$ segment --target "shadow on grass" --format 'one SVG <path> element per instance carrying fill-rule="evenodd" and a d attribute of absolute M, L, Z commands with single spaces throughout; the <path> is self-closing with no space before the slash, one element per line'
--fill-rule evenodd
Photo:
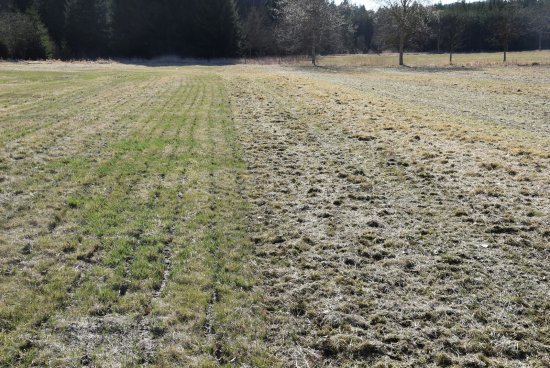
<path fill-rule="evenodd" d="M 158 57 L 149 59 L 143 58 L 128 58 L 112 59 L 120 64 L 131 65 L 136 65 L 150 67 L 193 66 L 224 66 L 241 64 L 243 60 L 236 58 L 214 58 L 210 59 L 204 58 L 184 58 L 168 56 L 164 57 Z"/>
<path fill-rule="evenodd" d="M 481 67 L 477 66 L 455 65 L 448 65 L 446 66 L 407 66 L 407 70 L 420 72 L 427 73 L 444 73 L 453 72 L 474 71 L 478 71 L 482 69 Z"/>
<path fill-rule="evenodd" d="M 335 73 L 342 72 L 359 72 L 363 73 L 376 72 L 377 70 L 384 69 L 408 72 L 437 73 L 462 72 L 467 71 L 479 71 L 484 68 L 481 66 L 454 65 L 442 66 L 426 66 L 404 65 L 400 66 L 394 65 L 365 65 L 361 66 L 347 65 L 318 65 L 316 66 L 290 66 L 295 69 L 312 72 L 316 71 L 319 72 Z"/>

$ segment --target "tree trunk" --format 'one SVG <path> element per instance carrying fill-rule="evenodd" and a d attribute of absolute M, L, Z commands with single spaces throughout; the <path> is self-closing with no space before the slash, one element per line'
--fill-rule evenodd
<path fill-rule="evenodd" d="M 404 65 L 404 59 L 403 55 L 404 51 L 404 36 L 402 35 L 400 35 L 399 50 L 399 65 L 402 66 Z"/>
<path fill-rule="evenodd" d="M 542 51 L 542 38 L 543 34 L 542 30 L 539 30 L 538 37 L 539 35 L 538 39 L 539 43 L 538 50 L 541 51 Z"/>
<path fill-rule="evenodd" d="M 449 61 L 450 65 L 454 64 L 452 62 L 453 55 L 453 51 L 451 48 L 450 52 L 450 56 Z"/>
<path fill-rule="evenodd" d="M 508 48 L 506 44 L 504 48 L 503 62 L 507 62 L 507 52 Z"/>
<path fill-rule="evenodd" d="M 318 66 L 316 64 L 316 49 L 314 44 L 312 44 L 311 55 L 312 63 L 314 66 Z"/>

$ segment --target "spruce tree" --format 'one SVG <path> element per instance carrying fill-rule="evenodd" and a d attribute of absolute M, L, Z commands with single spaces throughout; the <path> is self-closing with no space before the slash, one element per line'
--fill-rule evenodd
<path fill-rule="evenodd" d="M 97 57 L 107 54 L 108 35 L 107 10 L 103 1 L 99 0 L 67 0 L 65 6 L 65 13 L 66 51 L 68 56 L 75 57 Z"/>
<path fill-rule="evenodd" d="M 35 0 L 36 9 L 42 21 L 48 30 L 51 37 L 57 46 L 61 46 L 65 35 L 65 15 L 64 13 L 66 0 Z"/>
<path fill-rule="evenodd" d="M 194 13 L 193 30 L 197 36 L 196 41 L 196 50 L 199 55 L 209 58 L 225 56 L 236 56 L 240 51 L 241 31 L 240 22 L 237 10 L 233 0 L 199 0 L 196 15 Z"/>

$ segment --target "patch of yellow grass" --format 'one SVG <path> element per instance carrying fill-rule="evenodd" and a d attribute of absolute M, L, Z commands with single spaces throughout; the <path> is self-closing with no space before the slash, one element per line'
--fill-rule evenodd
<path fill-rule="evenodd" d="M 348 55 L 338 55 L 323 57 L 321 59 L 320 64 L 324 66 L 398 66 L 398 54 L 392 53 L 384 53 L 382 54 Z M 499 52 L 492 53 L 462 53 L 453 55 L 453 65 L 458 66 L 475 66 L 502 65 L 503 54 Z M 449 54 L 410 53 L 405 55 L 405 64 L 408 66 L 420 67 L 421 66 L 449 66 Z M 550 64 L 550 50 L 542 51 L 512 52 L 508 53 L 507 64 L 518 65 L 526 65 L 534 63 L 545 64 Z"/>

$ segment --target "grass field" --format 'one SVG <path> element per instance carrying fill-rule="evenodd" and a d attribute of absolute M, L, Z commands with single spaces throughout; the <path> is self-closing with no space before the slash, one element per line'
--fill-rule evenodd
<path fill-rule="evenodd" d="M 397 54 L 384 53 L 382 54 L 351 55 L 340 55 L 323 57 L 320 61 L 321 65 L 330 66 L 351 67 L 364 66 L 398 66 L 398 58 Z M 491 53 L 458 53 L 453 55 L 453 65 L 461 67 L 464 66 L 470 67 L 496 65 L 502 65 L 503 57 L 503 53 L 497 52 Z M 443 66 L 449 66 L 449 53 L 435 54 L 416 53 L 405 55 L 405 64 L 410 67 Z M 507 65 L 514 65 L 550 64 L 550 51 L 544 50 L 537 52 L 509 52 L 507 56 Z"/>
<path fill-rule="evenodd" d="M 347 68 L 286 66 L 258 65 L 148 67 L 135 65 L 80 63 L 0 63 L 0 366 L 113 367 L 147 366 L 352 367 L 549 367 L 550 352 L 550 65 L 481 65 L 458 68 L 439 68 L 437 56 L 417 68 L 364 67 L 350 59 Z"/>

